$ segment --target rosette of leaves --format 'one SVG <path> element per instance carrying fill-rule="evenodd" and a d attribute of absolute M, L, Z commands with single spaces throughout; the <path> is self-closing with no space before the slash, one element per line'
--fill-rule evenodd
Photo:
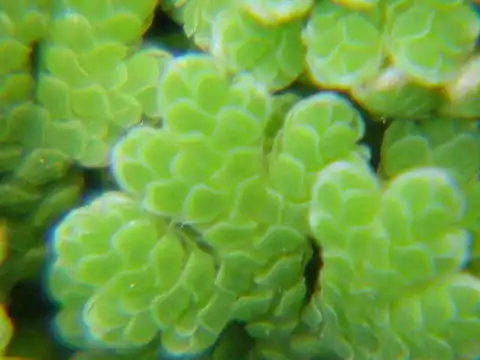
<path fill-rule="evenodd" d="M 397 1 L 385 0 L 385 44 L 395 67 L 420 83 L 431 85 L 442 85 L 453 79 L 471 54 L 473 53 L 480 28 L 480 18 L 471 5 L 465 1 L 450 1 L 430 0 L 426 1 L 406 0 Z"/>
<path fill-rule="evenodd" d="M 171 354 L 196 354 L 213 345 L 229 318 L 234 297 L 216 286 L 217 271 L 213 255 L 203 249 L 196 243 L 195 235 L 174 228 L 161 219 L 146 213 L 136 202 L 124 194 L 112 192 L 102 195 L 91 203 L 72 211 L 56 228 L 52 245 L 54 256 L 49 276 L 49 287 L 52 297 L 60 306 L 60 311 L 56 319 L 56 328 L 63 339 L 72 345 L 82 348 L 121 350 L 140 350 L 153 342 L 159 341 L 164 351 Z"/>
<path fill-rule="evenodd" d="M 143 118 L 154 118 L 159 115 L 155 105 L 156 84 L 161 72 L 162 65 L 170 56 L 163 51 L 149 48 L 134 52 L 152 18 L 156 0 L 144 0 L 132 2 L 117 0 L 112 2 L 105 0 L 100 1 L 64 0 L 56 5 L 52 14 L 49 36 L 43 40 L 39 54 L 40 60 L 36 96 L 39 107 L 37 116 L 29 116 L 26 120 L 25 146 L 30 148 L 47 147 L 57 149 L 86 167 L 107 166 L 109 149 L 128 127 L 140 123 Z"/>
<path fill-rule="evenodd" d="M 348 89 L 354 85 L 364 82 L 373 77 L 378 73 L 384 62 L 384 51 L 382 33 L 382 12 L 380 7 L 374 7 L 368 10 L 360 11 L 341 6 L 329 1 L 320 1 L 315 4 L 303 33 L 303 41 L 307 47 L 306 56 L 307 69 L 313 83 L 322 87 Z"/>
<path fill-rule="evenodd" d="M 226 73 L 211 57 L 204 55 L 188 55 L 173 62 L 160 81 L 160 102 L 163 113 L 163 125 L 162 129 L 142 128 L 133 130 L 117 145 L 113 154 L 114 173 L 121 188 L 142 200 L 144 208 L 158 215 L 172 219 L 183 226 L 191 226 L 201 234 L 201 239 L 217 256 L 220 274 L 217 284 L 236 297 L 245 295 L 235 303 L 234 317 L 249 320 L 266 313 L 272 306 L 280 307 L 278 311 L 287 312 L 291 303 L 274 301 L 280 288 L 291 289 L 283 295 L 294 304 L 298 304 L 303 292 L 303 264 L 308 246 L 302 234 L 280 223 L 271 223 L 280 209 L 275 195 L 265 193 L 264 131 L 270 116 L 271 102 L 269 94 L 249 76 L 242 76 L 231 80 Z"/>
<path fill-rule="evenodd" d="M 380 167 L 379 171 L 384 177 L 392 178 L 407 170 L 423 166 L 430 166 L 442 168 L 452 176 L 465 192 L 467 201 L 466 223 L 468 228 L 475 231 L 480 230 L 478 219 L 479 210 L 478 206 L 480 197 L 480 184 L 478 180 L 478 176 L 480 169 L 480 133 L 476 123 L 464 120 L 454 119 L 433 118 L 415 122 L 400 120 L 394 120 L 387 129 L 382 142 Z"/>
<path fill-rule="evenodd" d="M 310 6 L 301 1 L 291 5 L 265 2 L 263 3 L 244 1 L 237 2 L 231 1 L 192 0 L 185 4 L 183 11 L 183 25 L 187 36 L 192 37 L 197 45 L 204 50 L 209 52 L 225 62 L 228 69 L 233 73 L 248 72 L 270 89 L 275 90 L 286 88 L 302 73 L 305 50 L 301 40 L 302 17 L 298 15 L 307 11 Z M 276 16 L 271 12 L 285 7 L 284 19 L 280 21 L 264 21 L 263 17 Z M 271 9 L 270 16 L 262 12 Z M 300 13 L 295 15 L 299 8 Z"/>
<path fill-rule="evenodd" d="M 307 238 L 310 232 L 306 218 L 314 173 L 330 162 L 354 153 L 366 155 L 364 149 L 356 144 L 363 135 L 364 124 L 357 110 L 345 99 L 332 93 L 321 94 L 290 105 L 284 125 L 272 111 L 272 98 L 262 85 L 246 74 L 230 77 L 227 70 L 212 57 L 205 55 L 186 55 L 171 62 L 159 84 L 163 124 L 162 128 L 143 127 L 131 130 L 116 146 L 113 153 L 113 172 L 121 189 L 139 199 L 147 211 L 193 229 L 203 244 L 215 254 L 219 271 L 217 285 L 237 297 L 232 312 L 233 319 L 245 322 L 247 331 L 254 338 L 287 338 L 295 328 L 306 294 L 306 286 L 303 274 L 312 249 Z M 266 153 L 271 142 L 273 137 L 273 150 Z"/>
<path fill-rule="evenodd" d="M 367 161 L 368 157 L 363 148 L 356 144 L 363 135 L 364 125 L 361 116 L 347 100 L 333 93 L 322 93 L 299 101 L 292 106 L 285 117 L 285 122 L 278 132 L 271 152 L 267 157 L 267 167 L 266 192 L 264 196 L 270 213 L 268 222 L 287 226 L 306 237 L 310 234 L 307 221 L 308 206 L 310 199 L 310 189 L 317 171 L 333 161 L 356 154 L 363 156 L 363 161 Z M 272 307 L 263 315 L 248 322 L 246 328 L 250 335 L 261 340 L 265 351 L 272 342 L 278 344 L 288 342 L 290 337 L 299 335 L 294 333 L 298 330 L 300 319 L 299 314 L 307 296 L 303 282 L 293 282 L 290 289 L 286 288 L 281 296 L 276 295 L 272 299 L 280 298 L 280 306 Z M 263 293 L 263 286 L 257 283 L 251 290 L 247 298 L 250 302 Z M 285 234 L 283 242 L 279 232 L 276 239 L 272 236 L 271 242 L 279 247 L 288 245 Z M 304 270 L 306 263 L 297 258 L 296 263 L 301 263 Z M 274 254 L 277 250 L 272 246 L 270 254 Z M 238 320 L 248 321 L 243 315 Z M 249 308 L 253 305 L 245 301 Z M 278 259 L 276 267 L 281 263 Z M 290 271 L 295 267 L 291 264 Z M 286 304 L 290 307 L 285 309 Z"/>
<path fill-rule="evenodd" d="M 470 121 L 454 119 L 441 119 L 433 118 L 418 122 L 399 120 L 394 121 L 387 129 L 384 136 L 381 153 L 380 173 L 389 178 L 393 178 L 405 171 L 424 166 L 431 166 L 444 169 L 454 178 L 464 194 L 466 206 L 462 226 L 472 232 L 472 248 L 470 257 L 471 267 L 476 267 L 478 253 L 477 249 L 480 243 L 480 183 L 478 176 L 480 169 L 480 133 L 477 125 Z"/>
<path fill-rule="evenodd" d="M 368 161 L 368 151 L 365 147 L 357 145 L 364 135 L 365 127 L 363 120 L 358 110 L 354 108 L 348 100 L 332 92 L 323 92 L 303 99 L 296 103 L 285 116 L 285 122 L 277 134 L 272 151 L 268 156 L 269 174 L 269 186 L 283 198 L 287 200 L 285 210 L 288 215 L 285 220 L 292 226 L 304 233 L 309 233 L 308 224 L 305 216 L 310 198 L 310 190 L 317 172 L 328 164 L 339 159 L 348 157 L 353 153 L 361 154 Z"/>
<path fill-rule="evenodd" d="M 358 359 L 455 358 L 475 359 L 480 353 L 479 343 L 480 315 L 478 305 L 480 298 L 480 280 L 463 272 L 469 250 L 470 234 L 461 225 L 466 200 L 455 182 L 444 170 L 436 168 L 417 168 L 405 171 L 383 186 L 364 163 L 356 161 L 341 161 L 330 165 L 320 172 L 314 187 L 309 219 L 316 240 L 322 248 L 324 265 L 319 280 L 322 289 L 314 294 L 322 312 L 324 323 L 321 340 L 342 358 L 354 357 Z"/>
<path fill-rule="evenodd" d="M 235 73 L 246 71 L 253 75 L 255 79 L 267 85 L 268 89 L 275 90 L 286 88 L 302 73 L 305 54 L 305 49 L 301 40 L 302 20 L 294 17 L 287 22 L 266 24 L 258 20 L 249 12 L 239 5 L 224 10 L 216 17 L 215 22 L 212 26 L 212 40 L 211 53 L 226 63 L 229 69 Z"/>
<path fill-rule="evenodd" d="M 141 198 L 145 208 L 154 213 L 176 219 L 179 223 L 204 227 L 212 224 L 227 216 L 234 219 L 250 217 L 245 204 L 238 202 L 233 213 L 231 207 L 238 183 L 249 178 L 262 178 L 261 167 L 263 131 L 270 117 L 270 95 L 249 76 L 242 76 L 231 81 L 223 68 L 207 55 L 188 55 L 178 58 L 170 64 L 159 84 L 160 92 L 159 103 L 162 110 L 163 125 L 160 130 L 146 126 L 131 130 L 117 145 L 113 152 L 114 175 L 121 188 Z"/>
<path fill-rule="evenodd" d="M 475 80 L 470 79 L 467 85 L 463 85 L 463 91 L 457 91 L 459 79 L 465 79 L 463 74 L 476 72 L 475 62 L 468 59 L 473 55 L 480 27 L 480 19 L 469 4 L 463 1 L 444 2 L 435 0 L 421 2 L 414 0 L 395 1 L 383 0 L 377 4 L 363 7 L 355 1 L 324 1 L 315 3 L 303 33 L 303 41 L 307 47 L 306 55 L 307 69 L 311 82 L 322 88 L 337 88 L 351 92 L 366 109 L 381 117 L 427 118 L 442 106 L 444 86 L 449 86 L 452 94 L 443 109 L 452 116 L 474 117 L 476 86 Z"/>

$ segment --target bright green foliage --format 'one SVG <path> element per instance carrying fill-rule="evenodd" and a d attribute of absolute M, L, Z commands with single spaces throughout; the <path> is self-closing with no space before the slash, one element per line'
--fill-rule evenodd
<path fill-rule="evenodd" d="M 333 93 L 320 94 L 298 102 L 293 98 L 287 103 L 285 124 L 276 123 L 271 96 L 249 76 L 229 77 L 222 66 L 206 55 L 188 55 L 176 59 L 169 64 L 159 83 L 159 106 L 162 111 L 163 125 L 160 129 L 144 126 L 131 130 L 116 146 L 113 153 L 113 172 L 122 190 L 132 195 L 131 206 L 138 200 L 150 219 L 162 223 L 172 221 L 191 236 L 165 235 L 170 241 L 164 240 L 161 227 L 147 228 L 150 234 L 132 270 L 139 274 L 128 278 L 132 283 L 142 282 L 143 309 L 129 307 L 130 314 L 114 312 L 112 304 L 107 310 L 103 305 L 124 301 L 114 280 L 122 277 L 125 270 L 117 258 L 116 238 L 131 250 L 129 243 L 147 238 L 145 225 L 136 232 L 126 232 L 117 219 L 113 229 L 109 217 L 118 219 L 122 203 L 109 205 L 112 194 L 74 212 L 57 227 L 54 242 L 57 253 L 52 280 L 53 296 L 63 304 L 58 323 L 64 334 L 74 341 L 85 341 L 89 339 L 76 339 L 69 318 L 79 318 L 86 324 L 89 335 L 99 343 L 112 347 L 135 347 L 149 342 L 160 332 L 162 348 L 176 354 L 197 352 L 209 347 L 230 319 L 246 322 L 246 330 L 253 337 L 267 341 L 287 340 L 300 322 L 298 315 L 307 293 L 302 273 L 311 253 L 306 237 L 310 232 L 306 221 L 311 188 L 316 172 L 330 162 L 357 154 L 366 155 L 363 148 L 356 145 L 364 131 L 363 119 L 348 101 Z M 149 263 L 147 248 L 153 255 L 157 246 L 170 246 L 161 251 L 168 256 L 168 264 L 154 263 L 155 267 L 168 266 L 170 275 L 186 266 L 182 259 L 189 255 L 178 244 L 197 240 L 202 245 L 192 254 L 203 254 L 193 271 L 198 275 L 197 282 L 214 288 L 204 289 L 210 302 L 205 306 L 200 295 L 195 293 L 198 303 L 187 303 L 188 292 L 179 292 L 172 282 L 171 297 L 163 298 L 162 279 L 137 268 Z M 130 222 L 140 223 L 139 214 L 121 221 L 128 228 Z M 266 153 L 265 142 L 273 138 L 273 149 Z M 141 332 L 132 332 L 136 325 L 144 324 Z M 150 318 L 143 315 L 149 301 Z M 78 287 L 81 283 L 90 284 L 95 289 Z M 176 312 L 185 313 L 177 322 Z M 86 309 L 78 316 L 82 303 Z M 98 259 L 89 255 L 98 251 Z M 75 300 L 68 300 L 73 291 Z M 105 226 L 111 230 L 96 230 Z M 209 253 L 201 252 L 205 246 Z"/>
<path fill-rule="evenodd" d="M 382 40 L 381 19 L 380 10 L 376 8 L 362 12 L 341 7 L 327 1 L 321 1 L 316 3 L 304 32 L 303 39 L 307 47 L 306 61 L 314 83 L 324 86 L 346 88 L 365 81 L 377 73 L 384 60 Z"/>
<path fill-rule="evenodd" d="M 247 71 L 270 89 L 274 90 L 285 88 L 297 78 L 303 70 L 305 49 L 301 41 L 301 35 L 302 21 L 294 17 L 280 26 L 276 23 L 258 21 L 258 13 L 253 14 L 248 1 L 242 2 L 201 0 L 189 1 L 185 6 L 183 14 L 183 21 L 185 30 L 188 35 L 193 37 L 196 44 L 203 49 L 207 49 L 224 62 L 229 70 L 235 73 Z M 252 6 L 262 5 L 255 2 Z"/>
<path fill-rule="evenodd" d="M 476 124 L 468 121 L 445 119 L 429 119 L 416 123 L 403 120 L 396 120 L 389 127 L 384 135 L 382 147 L 382 157 L 379 171 L 384 177 L 393 178 L 409 170 L 424 166 L 430 166 L 444 169 L 457 182 L 464 194 L 466 203 L 464 215 L 462 219 L 462 226 L 472 232 L 471 258 L 469 267 L 471 271 L 476 271 L 477 263 L 475 250 L 480 244 L 480 184 L 478 177 L 480 166 L 480 134 Z"/>
<path fill-rule="evenodd" d="M 169 360 L 176 357 L 200 360 L 386 360 L 445 359 L 480 360 L 480 217 L 479 56 L 480 17 L 468 0 L 17 0 L 0 0 L 0 260 L 0 304 L 14 316 L 11 323 L 4 310 L 0 315 L 0 351 L 7 346 L 6 357 L 66 358 L 65 346 L 74 346 L 72 360 Z M 43 323 L 19 318 L 15 284 L 38 279 L 46 255 L 50 255 L 44 287 L 59 310 L 52 331 L 41 330 Z M 181 32 L 165 19 L 165 12 L 183 28 Z M 86 195 L 82 205 L 59 217 Z M 45 237 L 52 234 L 50 248 L 45 248 Z M 361 108 L 348 101 L 350 95 Z"/>
<path fill-rule="evenodd" d="M 334 93 L 320 93 L 320 94 L 304 99 L 294 105 L 286 116 L 285 123 L 274 144 L 273 151 L 269 158 L 269 175 L 270 186 L 283 197 L 289 200 L 286 211 L 288 224 L 308 233 L 306 215 L 310 194 L 310 190 L 317 172 L 329 163 L 348 156 L 354 151 L 363 153 L 364 148 L 355 146 L 364 134 L 364 125 L 363 120 L 357 110 L 346 100 Z"/>
<path fill-rule="evenodd" d="M 34 148 L 42 146 L 57 149 L 86 166 L 103 166 L 107 164 L 109 149 L 125 129 L 140 122 L 143 115 L 156 116 L 155 99 L 156 95 L 155 86 L 163 64 L 168 55 L 160 51 L 147 49 L 142 53 L 127 57 L 149 23 L 156 2 L 152 0 L 142 0 L 128 5 L 123 1 L 117 0 L 110 4 L 108 0 L 94 1 L 65 0 L 58 3 L 54 9 L 54 17 L 50 26 L 51 30 L 42 47 L 42 67 L 37 86 L 37 96 L 39 104 L 43 106 L 39 116 L 29 118 L 27 124 L 28 139 L 27 146 Z"/>
<path fill-rule="evenodd" d="M 150 210 L 161 215 L 172 217 L 183 223 L 205 225 L 226 216 L 241 219 L 248 215 L 241 201 L 232 200 L 240 195 L 235 193 L 235 187 L 241 182 L 261 177 L 261 164 L 263 131 L 269 118 L 271 105 L 267 92 L 248 77 L 237 78 L 231 85 L 225 74 L 210 57 L 202 55 L 190 55 L 173 62 L 164 75 L 159 85 L 160 92 L 159 105 L 162 110 L 164 129 L 156 130 L 147 127 L 134 130 L 117 145 L 113 155 L 114 172 L 121 187 L 127 191 L 142 195 L 145 206 Z M 239 201 L 234 213 L 229 207 Z"/>
<path fill-rule="evenodd" d="M 30 71 L 31 62 L 29 58 L 32 44 L 45 34 L 49 18 L 48 13 L 50 1 L 40 0 L 25 0 L 12 2 L 8 0 L 1 0 L 0 5 L 0 46 L 2 50 L 0 61 L 0 114 L 1 118 L 0 135 L 0 144 L 7 141 L 18 139 L 19 122 L 16 118 L 21 107 L 30 102 L 34 86 Z"/>
<path fill-rule="evenodd" d="M 475 359 L 479 350 L 480 315 L 478 305 L 480 298 L 480 280 L 460 272 L 467 259 L 470 235 L 458 225 L 463 215 L 464 199 L 454 182 L 444 171 L 428 168 L 418 168 L 405 172 L 397 177 L 383 190 L 371 171 L 363 164 L 356 162 L 336 162 L 321 171 L 314 186 L 310 222 L 318 243 L 322 246 L 324 266 L 320 276 L 321 291 L 316 293 L 324 318 L 323 341 L 334 349 L 342 358 L 369 359 L 411 359 L 424 358 L 447 359 L 454 358 Z"/>
<path fill-rule="evenodd" d="M 0 351 L 2 358 L 13 334 L 13 326 L 7 314 L 7 305 L 11 305 L 10 292 L 19 281 L 37 279 L 42 270 L 45 251 L 44 234 L 63 211 L 74 206 L 77 202 L 82 185 L 77 174 L 69 173 L 71 159 L 55 149 L 50 149 L 40 146 L 33 148 L 27 146 L 26 122 L 38 118 L 42 113 L 33 103 L 36 90 L 32 68 L 36 66 L 32 61 L 33 45 L 47 34 L 51 2 L 47 0 L 34 0 L 16 1 L 2 0 L 0 4 L 0 216 L 1 220 L 0 229 L 1 254 L 0 277 L 1 310 L 0 319 Z"/>
<path fill-rule="evenodd" d="M 432 118 L 427 120 L 416 122 L 401 120 L 394 121 L 388 128 L 383 139 L 382 149 L 381 172 L 389 178 L 395 177 L 405 171 L 424 166 L 432 166 L 445 168 L 462 186 L 476 180 L 480 167 L 480 133 L 475 123 L 466 121 L 457 120 Z"/>
<path fill-rule="evenodd" d="M 38 113 L 32 105 L 32 100 L 34 92 L 34 82 L 30 69 L 30 56 L 32 44 L 45 34 L 48 21 L 49 1 L 17 1 L 13 3 L 6 0 L 0 2 L 0 47 L 1 51 L 0 62 L 0 210 L 7 218 L 27 215 L 41 200 L 43 195 L 41 187 L 61 178 L 66 174 L 70 160 L 57 151 L 39 147 L 30 152 L 25 146 L 24 127 L 26 119 L 36 117 Z"/>
<path fill-rule="evenodd" d="M 441 89 L 430 89 L 418 83 L 413 81 L 399 71 L 392 67 L 383 70 L 379 75 L 365 83 L 355 86 L 352 90 L 352 94 L 359 103 L 364 107 L 377 114 L 381 114 L 380 118 L 385 117 L 411 119 L 417 120 L 421 118 L 429 118 L 442 103 L 443 98 Z"/>
<path fill-rule="evenodd" d="M 234 298 L 214 285 L 217 271 L 214 262 L 214 258 L 196 245 L 192 236 L 170 227 L 161 220 L 144 213 L 130 198 L 118 193 L 106 193 L 89 205 L 73 211 L 56 230 L 54 237 L 55 249 L 55 258 L 50 279 L 50 287 L 56 300 L 61 302 L 63 309 L 57 317 L 57 328 L 65 339 L 76 345 L 105 346 L 115 349 L 129 349 L 144 346 L 157 337 L 161 329 L 161 344 L 169 353 L 178 354 L 197 353 L 211 346 L 229 319 L 229 310 Z M 78 320 L 87 326 L 84 332 L 78 326 Z"/>
<path fill-rule="evenodd" d="M 419 1 L 415 0 L 386 0 L 385 45 L 392 57 L 395 67 L 422 83 L 434 85 L 443 83 L 452 79 L 461 65 L 472 52 L 480 29 L 480 20 L 471 7 L 467 2 L 455 0 L 450 1 L 436 0 Z"/>
<path fill-rule="evenodd" d="M 272 90 L 283 89 L 301 76 L 305 64 L 310 83 L 321 88 L 346 90 L 356 97 L 362 105 L 380 117 L 400 116 L 411 118 L 425 118 L 436 112 L 449 116 L 471 118 L 480 115 L 476 100 L 478 80 L 476 61 L 468 58 L 474 53 L 475 43 L 480 27 L 480 20 L 468 3 L 459 0 L 445 1 L 433 0 L 425 1 L 411 0 L 351 1 L 335 0 L 314 2 L 308 1 L 230 1 L 192 0 L 178 3 L 173 15 L 183 24 L 186 34 L 192 38 L 198 46 L 224 61 L 232 73 L 248 71 Z M 305 24 L 301 41 L 297 34 L 300 21 Z"/>
<path fill-rule="evenodd" d="M 114 172 L 122 188 L 141 198 L 145 207 L 155 213 L 172 218 L 183 224 L 188 224 L 204 231 L 204 240 L 234 263 L 227 265 L 239 272 L 235 292 L 244 292 L 254 272 L 261 273 L 263 263 L 270 269 L 256 280 L 259 292 L 264 286 L 273 287 L 272 279 L 259 280 L 273 271 L 279 271 L 291 261 L 301 266 L 303 256 L 301 251 L 297 258 L 284 258 L 285 264 L 277 263 L 277 270 L 269 261 L 303 246 L 301 235 L 307 232 L 306 214 L 313 173 L 327 163 L 349 154 L 363 133 L 363 124 L 359 115 L 347 101 L 333 94 L 318 95 L 294 106 L 287 116 L 286 124 L 278 134 L 273 150 L 265 167 L 263 144 L 265 127 L 269 118 L 270 100 L 249 77 L 240 77 L 230 83 L 211 59 L 203 56 L 189 56 L 177 60 L 163 76 L 160 86 L 163 95 L 160 100 L 164 115 L 164 128 L 158 130 L 143 128 L 131 131 L 127 137 L 120 141 L 113 154 Z M 202 91 L 204 85 L 209 87 L 209 93 Z M 241 260 L 247 253 L 253 258 Z M 251 316 L 242 315 L 243 321 Z M 239 257 L 235 252 L 246 253 Z M 270 295 L 263 302 L 269 303 Z M 283 248 L 276 242 L 285 243 Z"/>
<path fill-rule="evenodd" d="M 279 301 L 274 294 L 286 299 L 276 305 L 278 315 L 287 314 L 288 306 L 298 306 L 305 289 L 301 278 L 308 245 L 300 232 L 286 226 L 288 213 L 282 214 L 284 206 L 281 195 L 273 191 L 267 191 L 264 158 L 264 130 L 270 118 L 271 100 L 265 91 L 249 77 L 239 77 L 231 81 L 210 57 L 190 55 L 173 62 L 160 83 L 160 103 L 164 113 L 164 127 L 160 129 L 142 128 L 131 131 L 116 147 L 113 156 L 114 172 L 122 189 L 142 198 L 144 208 L 154 213 L 171 218 L 181 224 L 190 225 L 203 232 L 203 239 L 220 258 L 219 286 L 238 296 L 243 295 L 235 305 L 234 317 L 246 321 L 253 319 L 275 309 L 270 307 Z M 273 326 L 265 324 L 252 325 L 251 331 L 269 332 Z M 279 292 L 278 288 L 285 288 L 285 293 Z"/>
<path fill-rule="evenodd" d="M 33 65 L 30 59 L 34 44 L 47 34 L 51 1 L 34 0 L 13 2 L 5 0 L 0 2 L 0 170 L 0 212 L 2 220 L 1 238 L 4 263 L 0 266 L 0 291 L 6 294 L 17 281 L 36 277 L 41 268 L 44 252 L 43 233 L 62 212 L 76 203 L 81 187 L 77 176 L 69 173 L 70 159 L 59 151 L 39 146 L 33 149 L 27 147 L 26 121 L 38 117 L 41 113 L 33 103 L 35 88 L 34 79 L 31 69 Z"/>
<path fill-rule="evenodd" d="M 225 62 L 231 71 L 236 72 L 247 71 L 255 77 L 255 79 L 265 84 L 272 90 L 285 88 L 297 78 L 303 70 L 303 62 L 305 54 L 305 49 L 301 41 L 302 21 L 294 20 L 279 26 L 275 23 L 270 25 L 258 22 L 248 13 L 237 7 L 230 7 L 229 10 L 223 10 L 212 27 L 212 53 Z"/>
<path fill-rule="evenodd" d="M 5 221 L 3 244 L 7 257 L 0 269 L 0 291 L 7 293 L 19 281 L 37 279 L 43 267 L 45 252 L 45 236 L 53 222 L 67 209 L 76 205 L 83 189 L 83 175 L 78 168 L 72 171 L 71 166 L 75 159 L 83 165 L 96 166 L 107 164 L 109 148 L 129 125 L 140 122 L 142 116 L 154 118 L 159 116 L 156 104 L 156 87 L 163 65 L 170 58 L 168 53 L 155 49 L 146 49 L 132 55 L 133 47 L 137 45 L 150 21 L 156 1 L 77 1 L 24 0 L 12 2 L 7 0 L 0 3 L 0 212 Z"/>
<path fill-rule="evenodd" d="M 456 117 L 474 118 L 480 114 L 475 101 L 478 88 L 476 61 L 469 58 L 475 54 L 475 43 L 480 27 L 480 19 L 467 1 L 459 0 L 444 1 L 436 0 L 421 1 L 417 0 L 327 0 L 315 2 L 308 0 L 285 1 L 281 0 L 241 1 L 223 0 L 189 0 L 170 7 L 172 16 L 183 25 L 185 32 L 199 47 L 224 61 L 231 72 L 235 73 L 247 71 L 271 90 L 285 89 L 293 82 L 308 74 L 310 84 L 322 89 L 341 89 L 357 97 L 361 104 L 378 116 L 428 117 L 434 112 Z M 469 85 L 458 85 L 468 72 Z M 297 35 L 300 22 L 303 26 L 301 40 Z"/>
<path fill-rule="evenodd" d="M 346 88 L 368 81 L 374 75 L 380 73 L 385 62 L 390 62 L 400 73 L 408 75 L 409 79 L 423 84 L 436 85 L 445 83 L 453 78 L 461 65 L 473 51 L 476 38 L 480 28 L 480 21 L 469 5 L 462 1 L 453 1 L 447 2 L 435 0 L 426 1 L 406 0 L 400 1 L 382 0 L 380 4 L 363 10 L 345 8 L 332 2 L 324 1 L 316 3 L 305 32 L 304 40 L 308 48 L 306 59 L 315 84 Z"/>
<path fill-rule="evenodd" d="M 268 24 L 274 24 L 283 22 L 287 22 L 292 19 L 304 16 L 311 8 L 314 4 L 314 0 L 241 0 L 242 4 L 241 6 L 250 14 L 257 19 Z"/>

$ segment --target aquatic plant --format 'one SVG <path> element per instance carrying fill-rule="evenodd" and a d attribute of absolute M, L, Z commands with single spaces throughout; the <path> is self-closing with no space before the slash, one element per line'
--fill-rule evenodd
<path fill-rule="evenodd" d="M 473 3 L 461 0 L 135 0 L 0 0 L 0 301 L 0 348 L 5 359 L 167 359 L 171 358 L 272 360 L 375 359 L 477 359 L 480 355 L 480 70 L 480 16 Z M 25 289 L 33 284 L 41 288 L 29 299 L 39 311 L 27 312 Z M 48 298 L 47 311 L 38 301 L 42 294 Z"/>

